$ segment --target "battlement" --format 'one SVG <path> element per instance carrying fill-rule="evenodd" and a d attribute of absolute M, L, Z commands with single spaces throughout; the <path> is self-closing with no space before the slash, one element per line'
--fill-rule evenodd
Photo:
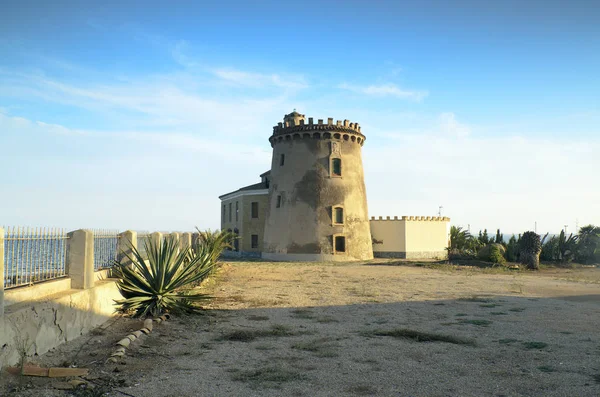
<path fill-rule="evenodd" d="M 277 125 L 273 127 L 273 134 L 276 135 L 291 132 L 310 130 L 331 130 L 343 132 L 356 132 L 361 133 L 361 126 L 357 123 L 353 123 L 348 120 L 338 120 L 334 123 L 334 118 L 328 118 L 326 124 L 323 119 L 318 119 L 316 124 L 314 123 L 314 119 L 310 116 L 307 123 L 304 119 L 304 115 L 299 115 L 301 118 L 296 122 L 293 118 L 285 119 L 288 121 L 281 122 Z"/>
<path fill-rule="evenodd" d="M 352 123 L 347 120 L 338 120 L 334 123 L 333 118 L 328 118 L 326 124 L 322 119 L 318 119 L 316 125 L 311 116 L 306 123 L 303 115 L 296 113 L 295 114 L 286 115 L 283 122 L 278 123 L 278 125 L 273 127 L 273 134 L 269 139 L 272 146 L 280 142 L 298 139 L 334 139 L 350 141 L 357 143 L 362 146 L 366 138 L 361 132 L 361 126 L 357 123 Z M 295 121 L 292 115 L 298 119 Z"/>
<path fill-rule="evenodd" d="M 451 221 L 449 217 L 427 216 L 402 216 L 400 219 L 398 216 L 394 216 L 392 220 L 388 215 L 385 219 L 380 215 L 377 220 L 376 217 L 372 216 L 369 221 L 430 221 L 447 222 Z"/>

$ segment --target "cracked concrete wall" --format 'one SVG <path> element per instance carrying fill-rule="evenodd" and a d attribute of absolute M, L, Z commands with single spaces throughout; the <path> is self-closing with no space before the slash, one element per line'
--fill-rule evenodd
<path fill-rule="evenodd" d="M 10 299 L 10 290 L 6 292 L 5 298 L 8 302 L 5 306 L 4 316 L 0 318 L 0 366 L 17 364 L 20 358 L 18 345 L 24 342 L 29 345 L 28 356 L 40 355 L 57 346 L 87 333 L 113 316 L 115 311 L 114 300 L 121 297 L 114 280 L 95 281 L 95 286 L 89 289 L 81 290 L 70 289 L 42 297 L 35 293 L 35 286 L 22 288 L 31 290 L 31 299 L 11 304 Z"/>

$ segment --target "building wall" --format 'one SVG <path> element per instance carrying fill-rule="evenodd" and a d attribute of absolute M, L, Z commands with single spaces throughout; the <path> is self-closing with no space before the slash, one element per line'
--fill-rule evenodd
<path fill-rule="evenodd" d="M 339 133 L 339 138 L 335 138 L 336 131 L 323 131 L 311 130 L 311 126 L 307 126 L 305 130 L 298 133 L 272 137 L 273 151 L 267 220 L 265 225 L 263 258 L 278 260 L 330 260 L 369 259 L 373 256 L 367 209 L 366 193 L 362 163 L 361 149 L 362 135 L 360 141 L 352 141 L 349 134 Z M 342 177 L 330 177 L 330 161 L 332 153 L 332 142 L 336 142 L 341 151 L 342 165 Z M 344 209 L 344 225 L 333 225 L 331 208 L 340 204 Z M 346 253 L 334 253 L 333 235 L 344 235 L 346 239 Z M 285 164 L 280 166 L 281 154 L 285 155 Z M 281 207 L 277 207 L 278 196 L 281 196 Z"/>
<path fill-rule="evenodd" d="M 250 190 L 246 192 L 239 192 L 232 194 L 229 198 L 225 197 L 221 202 L 221 230 L 238 230 L 238 239 L 239 249 L 237 252 L 233 250 L 223 252 L 224 256 L 236 257 L 249 256 L 254 256 L 259 257 L 263 247 L 264 226 L 266 215 L 266 209 L 268 201 L 268 193 L 263 190 L 254 191 Z M 251 207 L 251 202 L 258 202 L 258 219 L 252 219 Z M 259 248 L 252 248 L 251 243 L 251 236 L 254 234 L 258 235 Z M 229 206 L 231 203 L 231 222 L 229 219 Z M 223 219 L 223 206 L 225 206 L 225 216 Z M 236 216 L 236 203 L 237 205 L 237 219 Z"/>
<path fill-rule="evenodd" d="M 448 245 L 448 224 L 450 219 L 445 217 L 405 217 L 392 219 L 379 217 L 379 219 L 371 218 L 370 224 L 373 241 L 374 256 L 381 257 L 415 258 L 445 258 L 447 254 L 446 249 Z"/>
<path fill-rule="evenodd" d="M 241 249 L 244 253 L 252 253 L 259 257 L 263 249 L 264 229 L 266 214 L 266 210 L 268 203 L 268 194 L 262 194 L 264 195 L 243 196 L 242 205 L 243 223 Z M 258 202 L 258 218 L 252 218 L 252 202 Z M 251 235 L 258 235 L 258 248 L 252 248 L 251 241 Z"/>

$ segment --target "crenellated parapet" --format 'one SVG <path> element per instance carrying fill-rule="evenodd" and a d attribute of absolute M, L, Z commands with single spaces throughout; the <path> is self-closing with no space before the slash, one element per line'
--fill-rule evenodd
<path fill-rule="evenodd" d="M 325 124 L 323 119 L 318 119 L 316 125 L 312 117 L 308 118 L 308 122 L 305 121 L 304 115 L 297 115 L 302 117 L 291 118 L 288 114 L 284 120 L 273 127 L 273 134 L 269 139 L 272 147 L 276 143 L 297 139 L 339 139 L 358 143 L 362 146 L 366 138 L 361 132 L 361 126 L 357 123 L 352 123 L 347 120 L 338 120 L 334 123 L 334 118 L 328 118 Z"/>
<path fill-rule="evenodd" d="M 428 221 L 447 222 L 451 221 L 449 217 L 429 216 L 403 216 L 399 218 L 398 216 L 394 216 L 393 219 L 389 216 L 384 217 L 380 216 L 377 219 L 374 215 L 369 219 L 372 221 Z"/>

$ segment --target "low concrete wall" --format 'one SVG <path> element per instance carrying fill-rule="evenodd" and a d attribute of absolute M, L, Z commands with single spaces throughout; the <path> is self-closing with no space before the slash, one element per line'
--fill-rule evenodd
<path fill-rule="evenodd" d="M 57 280 L 35 285 L 5 291 L 4 316 L 0 318 L 0 366 L 16 364 L 20 358 L 18 345 L 23 343 L 30 345 L 28 349 L 28 356 L 39 355 L 65 342 L 75 339 L 108 320 L 115 312 L 114 300 L 121 297 L 114 280 L 96 281 L 94 287 L 87 289 L 67 289 L 56 293 L 53 288 L 59 288 L 65 284 L 65 280 Z M 54 292 L 44 296 L 39 291 L 50 291 Z"/>
<path fill-rule="evenodd" d="M 374 257 L 379 258 L 388 258 L 411 259 L 447 259 L 447 251 L 419 251 L 405 252 L 383 251 L 374 251 Z"/>
<path fill-rule="evenodd" d="M 396 217 L 393 218 L 389 217 L 376 219 L 372 217 L 370 221 L 371 233 L 373 240 L 374 257 L 413 259 L 442 259 L 447 257 L 446 249 L 448 245 L 448 223 L 450 219 L 446 217 L 424 217 L 404 216 L 400 218 Z"/>

